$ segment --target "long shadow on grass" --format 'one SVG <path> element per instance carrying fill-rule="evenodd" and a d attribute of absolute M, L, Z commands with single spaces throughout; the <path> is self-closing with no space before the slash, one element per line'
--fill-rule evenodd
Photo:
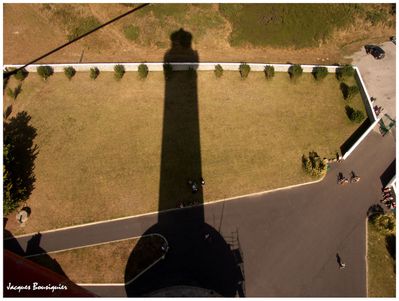
<path fill-rule="evenodd" d="M 371 123 L 368 117 L 357 129 L 341 146 L 340 149 L 342 155 L 344 155 L 353 145 L 369 127 L 371 124 Z"/>
<path fill-rule="evenodd" d="M 34 188 L 35 179 L 34 172 L 34 162 L 38 153 L 37 145 L 34 145 L 33 141 L 36 136 L 36 129 L 30 125 L 31 118 L 27 112 L 23 111 L 3 123 L 4 127 L 4 150 L 3 154 L 5 171 L 7 175 L 4 179 L 4 195 L 5 207 L 7 211 L 11 211 L 15 209 L 20 201 L 26 201 Z"/>
<path fill-rule="evenodd" d="M 158 223 L 149 228 L 144 234 L 158 233 L 164 236 L 168 242 L 169 251 L 165 253 L 165 258 L 159 262 L 131 283 L 137 272 L 134 268 L 136 261 L 140 261 L 145 255 L 139 245 L 145 242 L 140 241 L 132 252 L 126 266 L 125 274 L 126 292 L 128 296 L 208 296 L 212 295 L 235 296 L 240 289 L 239 271 L 234 257 L 230 247 L 216 230 L 204 222 L 203 191 L 206 187 L 201 185 L 202 170 L 201 161 L 200 133 L 197 88 L 197 72 L 194 64 L 192 69 L 188 71 L 165 72 L 165 93 L 162 144 L 161 164 L 159 194 L 159 210 L 174 208 L 181 203 L 193 203 L 197 205 L 158 214 Z M 172 48 L 165 54 L 164 60 L 165 64 L 173 62 L 190 62 L 197 63 L 199 59 L 198 53 L 191 48 L 192 34 L 181 29 L 171 35 Z M 192 190 L 195 181 L 198 189 L 197 193 Z"/>

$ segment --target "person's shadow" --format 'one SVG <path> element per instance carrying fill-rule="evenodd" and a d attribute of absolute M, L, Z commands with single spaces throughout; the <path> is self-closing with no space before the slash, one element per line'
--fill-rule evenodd
<path fill-rule="evenodd" d="M 176 206 L 176 204 L 194 202 L 198 205 L 158 214 L 158 223 L 149 228 L 143 235 L 154 233 L 162 234 L 168 242 L 169 249 L 164 258 L 132 282 L 131 280 L 138 274 L 135 268 L 143 256 L 145 239 L 141 239 L 131 253 L 125 268 L 125 289 L 128 296 L 208 296 L 213 294 L 228 297 L 236 296 L 240 283 L 240 277 L 234 257 L 229 246 L 219 232 L 204 222 L 203 191 L 207 186 L 201 186 L 202 173 L 196 67 L 199 60 L 198 53 L 191 48 L 192 35 L 188 32 L 181 29 L 171 35 L 172 48 L 165 53 L 164 64 L 176 62 L 189 62 L 193 63 L 189 71 L 175 71 L 170 74 L 165 71 L 165 92 L 160 179 L 159 196 L 159 211 Z M 192 183 L 196 183 L 199 190 L 192 189 Z M 204 179 L 209 182 L 213 179 Z"/>

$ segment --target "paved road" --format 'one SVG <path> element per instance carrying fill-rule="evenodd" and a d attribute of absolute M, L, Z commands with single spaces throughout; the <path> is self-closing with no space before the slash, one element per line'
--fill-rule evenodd
<path fill-rule="evenodd" d="M 366 213 L 370 205 L 379 202 L 381 183 L 380 177 L 395 158 L 395 142 L 391 134 L 383 138 L 373 131 L 351 156 L 345 162 L 334 164 L 326 178 L 321 183 L 205 206 L 205 221 L 218 230 L 221 224 L 221 234 L 226 237 L 233 231 L 238 230 L 244 258 L 246 295 L 254 297 L 283 296 L 366 296 L 365 233 L 365 223 Z M 140 235 L 157 222 L 157 215 L 145 216 L 56 232 L 43 234 L 39 246 L 48 252 L 88 244 L 108 241 Z M 336 174 L 342 171 L 347 177 L 352 169 L 362 178 L 359 183 L 340 186 L 336 184 Z M 104 288 L 94 290 L 102 294 L 124 295 L 124 287 L 108 289 Z M 335 256 L 338 252 L 348 267 L 339 271 Z M 29 237 L 17 240 L 25 251 Z M 165 213 L 171 218 L 180 212 Z M 7 246 L 11 241 L 4 241 Z"/>

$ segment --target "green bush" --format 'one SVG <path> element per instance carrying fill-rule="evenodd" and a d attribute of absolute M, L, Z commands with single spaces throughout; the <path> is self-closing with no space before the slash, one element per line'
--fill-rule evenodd
<path fill-rule="evenodd" d="M 125 73 L 125 69 L 123 65 L 119 64 L 118 64 L 114 66 L 114 76 L 116 80 L 120 80 L 124 75 Z"/>
<path fill-rule="evenodd" d="M 378 9 L 380 10 L 374 9 L 373 10 L 367 11 L 366 14 L 366 20 L 370 22 L 373 25 L 375 25 L 379 23 L 385 23 L 389 18 L 388 12 L 387 12 L 383 9 Z"/>
<path fill-rule="evenodd" d="M 372 218 L 372 222 L 376 227 L 379 231 L 385 234 L 394 234 L 396 231 L 396 223 L 395 216 L 391 213 L 386 213 L 388 214 L 383 214 L 379 215 L 373 219 Z"/>
<path fill-rule="evenodd" d="M 302 75 L 303 71 L 302 67 L 300 65 L 296 64 L 291 66 L 290 66 L 288 70 L 289 75 L 291 79 L 296 79 L 300 77 Z"/>
<path fill-rule="evenodd" d="M 20 69 L 14 74 L 14 76 L 17 80 L 22 81 L 28 76 L 29 72 L 24 68 Z"/>
<path fill-rule="evenodd" d="M 215 65 L 214 73 L 217 78 L 219 78 L 223 75 L 223 71 L 224 71 L 222 66 L 219 64 L 217 65 Z"/>
<path fill-rule="evenodd" d="M 274 66 L 268 65 L 266 65 L 264 71 L 266 79 L 270 79 L 274 77 L 275 73 L 275 71 Z"/>
<path fill-rule="evenodd" d="M 245 63 L 241 63 L 239 67 L 239 71 L 242 79 L 246 79 L 247 78 L 249 74 L 251 69 L 249 65 Z"/>
<path fill-rule="evenodd" d="M 347 84 L 343 83 L 341 83 L 340 86 L 343 96 L 344 99 L 348 101 L 352 99 L 353 97 L 359 93 L 359 89 L 356 85 L 352 86 L 348 86 Z"/>
<path fill-rule="evenodd" d="M 147 78 L 149 72 L 148 67 L 146 64 L 140 64 L 138 68 L 138 73 L 140 78 L 143 79 Z"/>
<path fill-rule="evenodd" d="M 76 70 L 71 66 L 66 67 L 64 69 L 64 73 L 69 80 L 71 80 L 74 75 L 76 74 Z"/>
<path fill-rule="evenodd" d="M 139 27 L 138 27 L 134 25 L 129 25 L 125 27 L 124 27 L 123 31 L 126 38 L 132 41 L 136 41 L 138 39 L 139 35 Z"/>
<path fill-rule="evenodd" d="M 347 105 L 345 108 L 346 112 L 347 115 L 349 119 L 353 122 L 357 123 L 361 123 L 365 118 L 365 116 L 363 112 L 359 110 L 355 110 L 351 107 Z"/>
<path fill-rule="evenodd" d="M 38 68 L 37 66 L 37 71 L 38 75 L 44 79 L 45 80 L 52 75 L 53 75 L 54 71 L 52 67 L 50 66 L 39 66 Z"/>
<path fill-rule="evenodd" d="M 328 69 L 325 67 L 318 66 L 313 68 L 312 73 L 315 79 L 318 80 L 324 79 L 328 74 Z"/>
<path fill-rule="evenodd" d="M 92 67 L 90 70 L 90 78 L 94 80 L 97 78 L 100 72 L 98 68 L 96 67 Z"/>
<path fill-rule="evenodd" d="M 343 65 L 345 66 L 336 69 L 336 76 L 338 80 L 342 80 L 346 78 L 353 77 L 355 73 L 355 69 L 350 65 Z"/>
<path fill-rule="evenodd" d="M 309 152 L 309 156 L 302 155 L 302 165 L 305 172 L 314 177 L 319 177 L 325 175 L 327 172 L 327 163 L 323 160 L 321 159 L 317 153 L 313 151 L 314 152 Z"/>
<path fill-rule="evenodd" d="M 167 63 L 166 62 L 163 66 L 164 75 L 166 80 L 170 79 L 173 73 L 173 66 L 171 64 Z"/>
<path fill-rule="evenodd" d="M 7 95 L 13 99 L 14 100 L 16 99 L 18 95 L 22 92 L 22 86 L 20 83 L 15 89 L 7 88 Z"/>

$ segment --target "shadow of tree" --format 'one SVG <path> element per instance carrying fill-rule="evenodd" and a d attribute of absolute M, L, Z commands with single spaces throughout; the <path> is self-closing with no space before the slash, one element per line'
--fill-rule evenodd
<path fill-rule="evenodd" d="M 35 128 L 29 124 L 31 119 L 31 118 L 26 111 L 22 111 L 8 121 L 4 121 L 4 147 L 8 150 L 4 154 L 4 165 L 8 180 L 11 184 L 8 190 L 4 190 L 4 195 L 6 199 L 6 191 L 9 195 L 7 197 L 16 207 L 19 201 L 26 201 L 29 197 L 34 187 L 35 178 L 34 173 L 34 161 L 38 153 L 38 149 L 37 145 L 34 145 L 33 141 L 37 134 L 37 132 Z"/>

